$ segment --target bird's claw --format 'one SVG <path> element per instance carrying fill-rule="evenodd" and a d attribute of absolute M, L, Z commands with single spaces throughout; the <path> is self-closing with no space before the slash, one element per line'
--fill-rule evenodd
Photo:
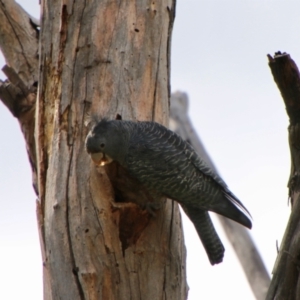
<path fill-rule="evenodd" d="M 156 211 L 158 211 L 161 207 L 161 203 L 155 202 L 147 202 L 144 207 L 144 208 L 151 216 L 156 217 Z"/>

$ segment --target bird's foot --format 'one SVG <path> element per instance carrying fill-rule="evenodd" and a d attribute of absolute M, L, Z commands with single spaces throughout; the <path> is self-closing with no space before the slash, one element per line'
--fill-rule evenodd
<path fill-rule="evenodd" d="M 156 217 L 156 213 L 161 207 L 161 203 L 157 202 L 148 202 L 144 205 L 143 209 L 145 209 L 151 216 Z"/>

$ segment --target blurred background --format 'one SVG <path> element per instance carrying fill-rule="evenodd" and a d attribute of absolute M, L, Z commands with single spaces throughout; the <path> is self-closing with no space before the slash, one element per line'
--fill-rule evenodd
<path fill-rule="evenodd" d="M 300 10 L 300 2 L 289 0 L 252 0 L 236 1 L 214 0 L 210 1 L 192 0 L 178 0 L 172 42 L 171 86 L 173 92 L 178 90 L 186 92 L 189 96 L 189 114 L 195 128 L 219 172 L 230 188 L 242 201 L 253 215 L 253 227 L 251 233 L 270 274 L 277 254 L 276 241 L 280 244 L 289 215 L 287 183 L 290 169 L 290 161 L 287 131 L 288 121 L 283 102 L 270 72 L 266 55 L 279 51 L 290 53 L 295 62 L 300 66 L 299 14 Z M 42 299 L 42 264 L 36 223 L 35 206 L 36 197 L 31 186 L 31 173 L 22 134 L 17 122 L 0 101 L 0 283 L 0 299 Z M 226 248 L 224 263 L 211 267 L 192 224 L 183 216 L 187 253 L 187 273 L 190 290 L 188 300 L 207 299 L 239 299 L 250 300 L 254 298 L 239 263 L 218 222 L 214 218 L 217 229 Z M 32 16 L 39 17 L 39 8 L 38 1 L 26 0 L 18 1 Z M 5 63 L 1 55 L 0 60 L 1 68 Z M 6 78 L 1 72 L 0 79 Z"/>

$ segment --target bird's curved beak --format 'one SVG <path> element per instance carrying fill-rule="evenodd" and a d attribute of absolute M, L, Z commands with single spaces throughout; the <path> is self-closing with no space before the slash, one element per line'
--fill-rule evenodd
<path fill-rule="evenodd" d="M 96 152 L 98 153 L 92 153 L 90 154 L 91 158 L 96 165 L 99 166 L 105 166 L 105 165 L 110 163 L 114 160 L 113 159 L 104 153 L 100 152 Z"/>

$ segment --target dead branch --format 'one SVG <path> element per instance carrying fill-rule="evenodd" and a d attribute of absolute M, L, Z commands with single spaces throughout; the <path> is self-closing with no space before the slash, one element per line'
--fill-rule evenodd
<path fill-rule="evenodd" d="M 261 300 L 265 299 L 266 292 L 270 282 L 270 278 L 262 259 L 247 229 L 228 219 L 218 215 L 219 219 L 228 238 L 231 243 L 242 266 L 251 288 L 257 299 Z M 178 92 L 172 95 L 171 102 L 171 108 L 170 113 L 171 119 L 170 124 L 173 130 L 177 132 L 184 140 L 188 141 L 202 158 L 206 161 L 209 166 L 217 172 L 217 170 L 196 133 L 189 118 L 187 113 L 188 101 L 187 94 Z"/>
<path fill-rule="evenodd" d="M 29 88 L 37 81 L 38 75 L 38 30 L 31 20 L 31 18 L 23 8 L 13 0 L 0 0 L 0 47 L 6 61 L 7 65 L 14 69 L 24 83 Z"/>
<path fill-rule="evenodd" d="M 7 0 L 0 0 L 0 47 L 7 64 L 3 69 L 8 79 L 4 82 L 0 80 L 0 98 L 4 104 L 18 120 L 25 138 L 27 151 L 33 174 L 33 185 L 37 194 L 36 173 L 36 155 L 34 137 L 34 128 L 35 106 L 37 86 L 38 70 L 38 30 L 31 18 L 15 1 Z"/>
<path fill-rule="evenodd" d="M 288 185 L 289 189 L 289 195 L 292 207 L 292 211 L 275 264 L 273 270 L 273 276 L 266 299 L 271 300 L 273 299 L 296 300 L 300 299 L 300 292 L 299 270 L 300 262 L 299 258 L 300 248 L 300 203 L 299 199 L 300 193 L 300 118 L 300 74 L 297 66 L 291 58 L 289 54 L 278 52 L 273 56 L 268 55 L 269 65 L 274 79 L 285 103 L 286 109 L 290 122 L 288 129 L 289 135 L 289 141 L 291 157 L 291 171 Z"/>

